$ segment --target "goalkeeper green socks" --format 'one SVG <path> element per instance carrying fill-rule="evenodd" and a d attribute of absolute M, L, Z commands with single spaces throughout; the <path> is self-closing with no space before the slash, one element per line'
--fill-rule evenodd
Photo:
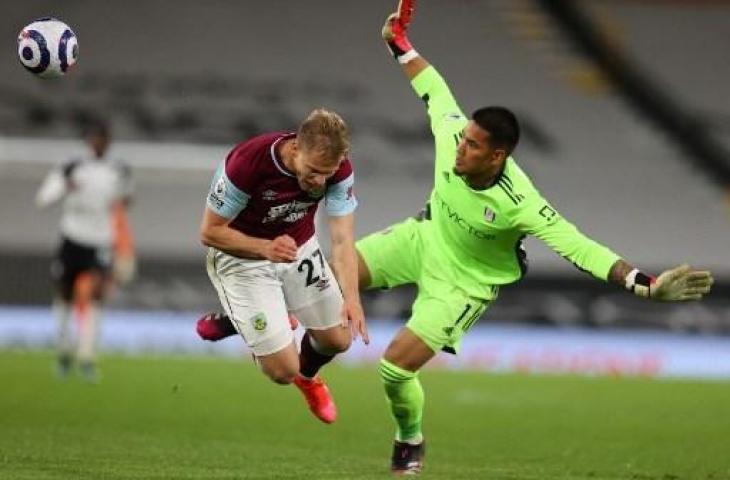
<path fill-rule="evenodd" d="M 403 442 L 419 443 L 422 438 L 421 428 L 424 403 L 424 393 L 416 372 L 405 370 L 384 359 L 380 361 L 380 372 L 385 388 L 386 396 L 390 405 L 393 416 L 398 426 L 396 440 Z"/>

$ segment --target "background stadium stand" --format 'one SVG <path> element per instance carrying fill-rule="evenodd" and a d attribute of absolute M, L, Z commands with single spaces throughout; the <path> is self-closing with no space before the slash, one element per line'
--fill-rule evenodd
<path fill-rule="evenodd" d="M 56 241 L 57 211 L 37 212 L 31 203 L 36 189 L 47 169 L 82 150 L 77 129 L 99 113 L 112 121 L 116 140 L 114 152 L 133 166 L 138 191 L 132 216 L 140 262 L 140 280 L 116 296 L 116 306 L 194 310 L 216 306 L 203 266 L 203 250 L 197 239 L 197 228 L 212 170 L 234 143 L 260 131 L 293 128 L 310 109 L 322 105 L 340 112 L 351 125 L 358 194 L 357 233 L 362 236 L 420 210 L 431 186 L 432 147 L 422 103 L 413 94 L 379 40 L 379 27 L 391 0 L 229 2 L 181 0 L 136 2 L 29 1 L 39 16 L 53 14 L 75 26 L 80 45 L 80 62 L 72 76 L 56 83 L 34 79 L 18 65 L 13 48 L 0 49 L 0 128 L 0 304 L 37 304 L 49 301 L 48 262 Z M 682 260 L 715 271 L 720 284 L 706 303 L 671 310 L 642 303 L 611 287 L 590 280 L 537 241 L 527 243 L 532 270 L 521 286 L 504 289 L 502 298 L 488 314 L 489 319 L 534 323 L 655 326 L 706 332 L 730 332 L 730 218 L 724 184 L 696 162 L 671 134 L 636 108 L 573 43 L 540 2 L 514 1 L 438 0 L 421 9 L 412 36 L 415 46 L 441 70 L 467 113 L 483 104 L 503 104 L 516 110 L 526 133 L 515 157 L 558 210 L 587 233 L 635 263 L 655 273 Z M 730 65 L 724 45 L 728 45 L 729 2 L 706 2 L 689 9 L 680 2 L 592 1 L 589 14 L 607 40 L 692 122 L 699 122 L 710 140 L 722 149 L 730 146 Z M 411 291 L 397 296 L 368 295 L 368 313 L 380 317 L 406 315 Z M 29 20 L 10 10 L 0 17 L 0 32 L 9 39 Z"/>

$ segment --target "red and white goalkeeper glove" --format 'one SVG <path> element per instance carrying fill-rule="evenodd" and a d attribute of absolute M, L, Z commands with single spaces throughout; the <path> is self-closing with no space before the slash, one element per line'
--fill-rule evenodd
<path fill-rule="evenodd" d="M 687 264 L 662 272 L 656 279 L 646 275 L 635 269 L 626 276 L 626 288 L 639 296 L 667 302 L 701 300 L 703 296 L 709 293 L 714 282 L 712 275 L 709 271 L 695 271 Z"/>
<path fill-rule="evenodd" d="M 419 55 L 410 43 L 407 37 L 407 30 L 414 12 L 416 0 L 400 0 L 399 5 L 398 12 L 391 14 L 387 19 L 382 29 L 381 34 L 391 52 L 400 64 L 405 64 Z"/>

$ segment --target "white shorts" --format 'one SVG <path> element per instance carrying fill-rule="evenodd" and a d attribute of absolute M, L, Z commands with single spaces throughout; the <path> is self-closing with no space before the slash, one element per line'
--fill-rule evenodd
<path fill-rule="evenodd" d="M 298 248 L 297 261 L 290 263 L 274 263 L 267 260 L 257 260 L 234 257 L 214 248 L 210 248 L 207 257 L 207 272 L 218 293 L 223 308 L 246 343 L 256 356 L 263 356 L 277 352 L 292 343 L 294 337 L 287 314 L 291 312 L 306 329 L 321 330 L 328 329 L 339 324 L 343 300 L 339 286 L 315 236 Z"/>

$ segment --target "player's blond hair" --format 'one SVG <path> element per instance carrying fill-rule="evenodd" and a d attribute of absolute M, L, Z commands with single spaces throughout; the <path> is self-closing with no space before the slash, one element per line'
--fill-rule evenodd
<path fill-rule="evenodd" d="M 336 113 L 322 108 L 319 108 L 312 111 L 300 126 L 297 133 L 297 142 L 300 148 L 305 150 L 312 151 L 323 154 L 328 159 L 335 161 L 340 160 L 342 156 L 346 155 L 350 147 L 348 127 L 342 118 Z"/>

